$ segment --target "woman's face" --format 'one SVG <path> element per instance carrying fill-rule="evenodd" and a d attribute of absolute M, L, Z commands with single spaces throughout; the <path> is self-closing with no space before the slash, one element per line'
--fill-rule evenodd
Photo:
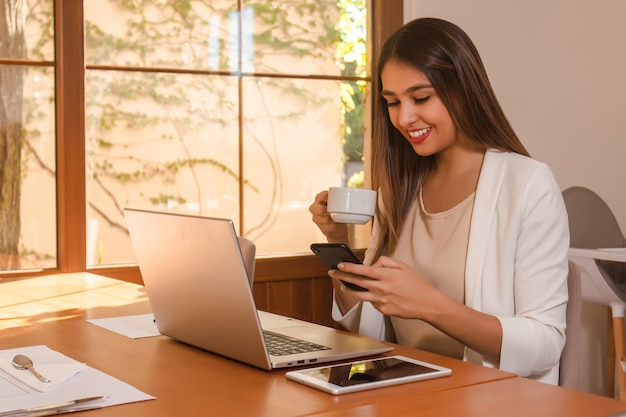
<path fill-rule="evenodd" d="M 404 135 L 419 156 L 428 156 L 440 153 L 457 143 L 457 132 L 449 112 L 437 94 L 427 76 L 422 72 L 409 65 L 391 59 L 384 67 L 381 74 L 382 88 L 382 96 L 386 100 L 390 119 L 394 127 Z"/>

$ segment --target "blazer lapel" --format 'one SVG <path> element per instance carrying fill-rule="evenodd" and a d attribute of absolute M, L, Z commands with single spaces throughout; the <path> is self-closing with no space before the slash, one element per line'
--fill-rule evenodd
<path fill-rule="evenodd" d="M 482 276 L 485 258 L 490 235 L 490 229 L 495 211 L 496 204 L 501 187 L 506 167 L 507 153 L 496 150 L 488 149 L 485 154 L 477 187 L 470 226 L 465 275 L 465 304 L 480 311 L 482 306 L 481 292 Z"/>

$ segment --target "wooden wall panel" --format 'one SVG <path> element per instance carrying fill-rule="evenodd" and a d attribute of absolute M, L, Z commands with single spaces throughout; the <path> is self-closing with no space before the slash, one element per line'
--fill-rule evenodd
<path fill-rule="evenodd" d="M 313 307 L 313 315 L 311 321 L 320 324 L 332 327 L 340 328 L 337 323 L 333 321 L 331 316 L 333 288 L 332 281 L 327 277 L 313 279 L 312 298 L 314 300 Z"/>
<path fill-rule="evenodd" d="M 269 311 L 268 296 L 267 298 L 268 290 L 267 288 L 269 283 L 263 282 L 261 283 L 254 283 L 252 287 L 253 295 L 258 310 Z"/>
<path fill-rule="evenodd" d="M 268 283 L 268 306 L 270 311 L 279 314 L 291 316 L 293 311 L 293 306 L 291 282 L 289 281 L 281 281 L 279 282 L 272 282 Z"/>
<path fill-rule="evenodd" d="M 291 316 L 296 317 L 307 317 L 309 321 L 313 320 L 314 293 L 313 288 L 313 280 L 309 279 L 305 280 L 295 280 L 290 282 L 291 310 Z"/>
<path fill-rule="evenodd" d="M 332 298 L 332 281 L 326 276 L 324 277 L 283 280 L 272 282 L 261 282 L 253 284 L 253 293 L 258 309 L 332 327 L 339 327 L 331 318 Z"/>

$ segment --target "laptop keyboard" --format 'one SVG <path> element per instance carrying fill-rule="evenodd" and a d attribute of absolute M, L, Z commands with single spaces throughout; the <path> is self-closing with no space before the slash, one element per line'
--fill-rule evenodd
<path fill-rule="evenodd" d="M 329 347 L 299 339 L 290 337 L 265 330 L 263 332 L 265 337 L 266 345 L 270 355 L 278 356 L 302 353 L 332 349 Z"/>

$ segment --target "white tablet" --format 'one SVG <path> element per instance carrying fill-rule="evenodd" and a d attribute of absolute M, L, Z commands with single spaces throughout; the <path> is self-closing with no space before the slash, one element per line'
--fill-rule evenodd
<path fill-rule="evenodd" d="M 390 357 L 377 358 L 342 364 L 331 365 L 314 368 L 290 371 L 285 374 L 287 378 L 330 394 L 336 395 L 411 382 L 448 376 L 452 373 L 450 369 L 403 356 L 388 356 Z"/>

